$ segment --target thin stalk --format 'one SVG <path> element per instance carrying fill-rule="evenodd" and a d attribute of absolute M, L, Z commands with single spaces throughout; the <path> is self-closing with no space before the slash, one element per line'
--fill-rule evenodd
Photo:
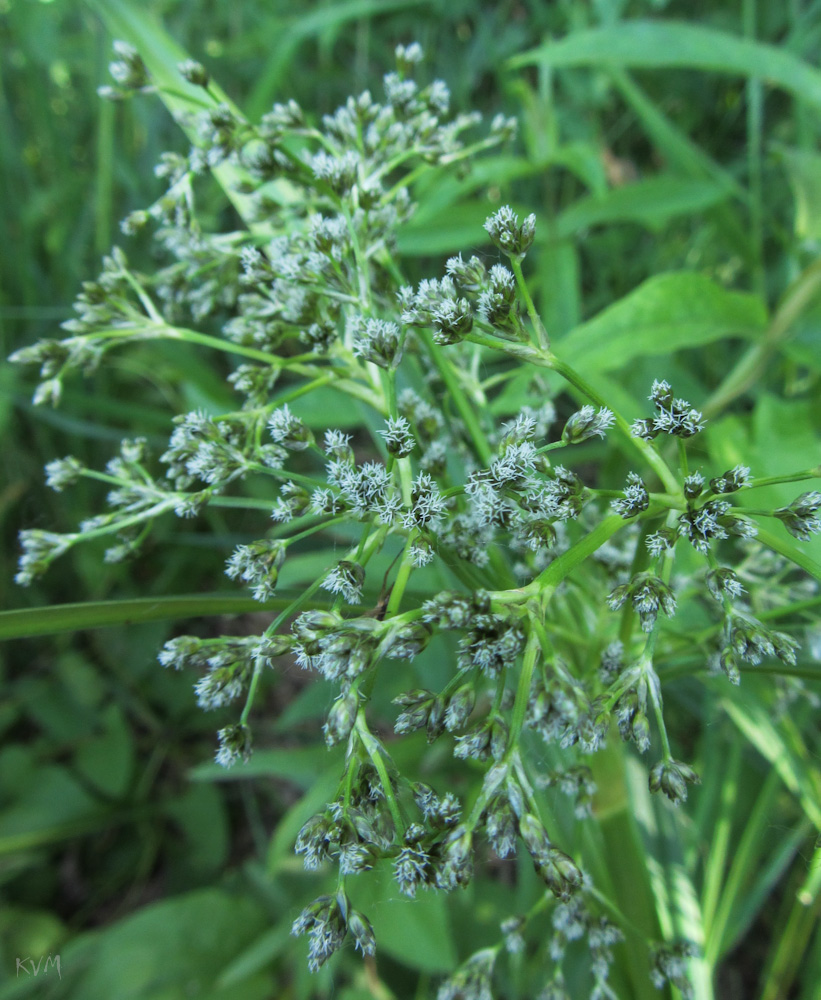
<path fill-rule="evenodd" d="M 533 676 L 540 649 L 539 634 L 531 627 L 523 657 L 522 669 L 517 688 L 511 720 L 508 748 L 506 754 L 508 758 L 518 745 L 524 721 L 531 689 Z"/>
<path fill-rule="evenodd" d="M 816 261 L 803 272 L 787 290 L 763 337 L 751 346 L 708 399 L 702 408 L 705 416 L 712 417 L 723 410 L 735 399 L 757 383 L 766 372 L 770 357 L 788 337 L 795 323 L 821 292 L 821 261 Z"/>
<path fill-rule="evenodd" d="M 395 582 L 392 588 L 386 611 L 386 618 L 393 617 L 398 610 L 413 567 L 411 555 L 411 547 L 415 537 L 415 532 L 411 532 L 407 540 Z"/>
<path fill-rule="evenodd" d="M 378 774 L 395 827 L 400 839 L 404 839 L 405 826 L 381 750 L 381 746 L 371 733 L 369 729 L 365 718 L 364 709 L 360 709 L 356 721 L 356 730 Z"/>
<path fill-rule="evenodd" d="M 421 331 L 420 336 L 448 390 L 451 397 L 457 408 L 479 456 L 487 466 L 492 461 L 493 453 L 486 436 L 480 425 L 473 408 L 468 401 L 459 383 L 452 366 L 442 356 L 442 352 L 428 331 Z"/>
<path fill-rule="evenodd" d="M 312 583 L 298 598 L 290 603 L 265 630 L 264 635 L 266 636 L 274 634 L 280 625 L 290 616 L 300 609 L 321 585 L 324 575 Z M 261 656 L 256 658 L 254 668 L 245 704 L 240 719 L 241 725 L 246 725 L 252 709 L 261 674 L 264 668 L 264 660 Z"/>
<path fill-rule="evenodd" d="M 755 257 L 753 276 L 756 292 L 763 297 L 766 289 L 763 261 L 763 189 L 762 176 L 763 91 L 761 78 L 750 76 L 746 82 L 747 161 L 750 195 L 749 207 L 753 249 Z M 743 0 L 742 19 L 744 37 L 754 41 L 756 36 L 757 0 Z"/>
<path fill-rule="evenodd" d="M 509 257 L 511 266 L 516 279 L 520 294 L 524 300 L 528 314 L 530 318 L 537 345 L 540 349 L 546 352 L 550 349 L 549 337 L 536 308 L 524 277 L 520 260 L 515 257 Z"/>
<path fill-rule="evenodd" d="M 755 479 L 742 489 L 753 489 L 777 484 L 798 482 L 810 479 L 821 478 L 821 464 L 811 469 L 796 473 Z"/>

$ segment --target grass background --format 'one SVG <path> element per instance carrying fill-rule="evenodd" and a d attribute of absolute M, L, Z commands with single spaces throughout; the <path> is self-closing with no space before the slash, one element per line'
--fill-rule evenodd
<path fill-rule="evenodd" d="M 746 462 L 772 474 L 806 466 L 819 451 L 821 346 L 816 263 L 821 235 L 821 74 L 817 68 L 821 4 L 807 0 L 680 3 L 619 0 L 491 3 L 364 0 L 309 4 L 0 0 L 0 190 L 2 354 L 56 331 L 83 279 L 94 276 L 125 214 L 161 193 L 152 167 L 164 149 L 184 149 L 183 136 L 153 97 L 112 104 L 95 97 L 121 26 L 136 25 L 159 43 L 169 38 L 205 64 L 230 97 L 252 118 L 291 96 L 313 113 L 331 112 L 349 93 L 378 86 L 397 42 L 421 41 L 431 74 L 448 81 L 456 108 L 517 114 L 522 131 L 515 149 L 421 194 L 424 208 L 401 235 L 400 246 L 422 274 L 437 273 L 446 254 L 482 247 L 482 219 L 504 200 L 539 214 L 540 243 L 527 260 L 537 301 L 550 331 L 597 367 L 596 374 L 631 414 L 653 377 L 669 377 L 684 396 L 714 403 L 707 461 Z M 426 996 L 439 974 L 493 933 L 509 902 L 499 882 L 484 878 L 470 901 L 426 899 L 409 910 L 378 877 L 361 887 L 381 931 L 379 973 L 346 957 L 333 973 L 310 978 L 287 933 L 296 905 L 312 888 L 289 850 L 301 817 L 324 802 L 325 751 L 305 737 L 328 699 L 326 690 L 303 691 L 299 676 L 283 676 L 269 694 L 253 780 L 220 781 L 209 764 L 215 720 L 196 710 L 188 679 L 160 671 L 154 652 L 175 625 L 157 621 L 5 642 L 0 650 L 4 698 L 0 713 L 0 998 L 28 995 L 63 997 L 311 997 Z M 772 678 L 747 678 L 740 693 L 681 681 L 679 737 L 712 762 L 692 809 L 677 820 L 641 795 L 641 775 L 627 774 L 647 845 L 663 866 L 652 874 L 658 920 L 665 935 L 683 927 L 706 940 L 697 996 L 818 999 L 821 976 L 818 905 L 821 776 L 812 709 L 801 700 L 780 720 L 770 713 Z M 169 524 L 133 565 L 102 567 L 99 550 L 79 550 L 26 592 L 11 583 L 20 527 L 68 529 L 102 499 L 84 485 L 61 497 L 42 485 L 42 463 L 67 452 L 100 467 L 124 435 L 142 433 L 161 444 L 172 413 L 229 397 L 216 369 L 193 353 L 139 347 L 87 383 L 72 383 L 60 410 L 32 409 L 27 373 L 0 366 L 0 425 L 5 473 L 0 479 L 0 603 L 3 608 L 224 591 L 223 561 L 232 544 L 258 536 L 259 525 L 228 516 L 185 532 Z M 698 277 L 661 291 L 648 344 L 637 352 L 631 334 L 596 360 L 588 353 L 601 334 L 584 323 L 655 275 L 687 269 Z M 676 352 L 657 334 L 658 314 L 690 309 L 699 299 L 699 277 L 745 295 L 751 322 L 684 336 Z M 818 607 L 797 617 L 806 632 L 801 668 L 812 680 L 818 669 Z M 64 976 L 19 977 L 15 958 L 61 953 Z M 229 614 L 204 629 L 257 631 L 259 617 Z M 528 996 L 528 969 L 506 969 L 503 996 Z M 230 213 L 216 186 L 207 207 L 216 225 Z M 131 258 L 150 266 L 150 246 L 128 245 Z M 726 380 L 740 356 L 750 358 L 745 378 Z M 804 306 L 787 324 L 783 309 L 799 292 Z M 550 41 L 549 61 L 529 53 Z M 167 558 L 172 541 L 185 558 Z"/>

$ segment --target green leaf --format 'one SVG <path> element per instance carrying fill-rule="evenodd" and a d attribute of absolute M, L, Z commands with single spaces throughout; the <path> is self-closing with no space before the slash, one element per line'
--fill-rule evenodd
<path fill-rule="evenodd" d="M 485 201 L 473 200 L 450 206 L 437 220 L 424 223 L 415 218 L 412 223 L 399 227 L 396 234 L 399 253 L 403 256 L 422 256 L 461 252 L 466 256 L 491 242 L 482 226 L 494 208 Z"/>
<path fill-rule="evenodd" d="M 227 964 L 259 934 L 265 923 L 265 917 L 258 904 L 247 896 L 235 896 L 221 890 L 208 888 L 147 906 L 98 935 L 86 954 L 86 961 L 75 975 L 76 965 L 67 948 L 63 956 L 63 977 L 68 971 L 73 982 L 71 996 L 91 1000 L 108 1000 L 115 996 L 120 1000 L 179 1000 L 194 995 L 213 998 L 244 997 L 248 1000 L 260 1000 L 272 994 L 261 979 L 244 982 L 244 990 L 230 992 L 215 989 L 217 979 Z"/>
<path fill-rule="evenodd" d="M 593 66 L 628 66 L 646 68 L 690 68 L 762 79 L 794 94 L 810 104 L 821 107 L 821 72 L 785 49 L 688 22 L 634 20 L 570 34 L 558 41 L 546 43 L 511 59 L 509 65 L 514 69 L 541 63 L 552 67 Z"/>
<path fill-rule="evenodd" d="M 466 177 L 443 174 L 441 170 L 433 169 L 418 181 L 416 192 L 418 196 L 419 206 L 414 214 L 414 224 L 423 225 L 435 224 L 443 210 L 477 192 L 484 192 L 492 187 L 497 189 L 511 181 L 543 173 L 551 164 L 547 162 L 537 163 L 520 156 L 498 155 L 481 158 L 472 164 Z M 494 206 L 488 202 L 484 207 L 488 216 L 493 210 Z"/>
<path fill-rule="evenodd" d="M 261 749 L 256 751 L 248 761 L 227 769 L 213 763 L 200 764 L 189 770 L 189 777 L 196 781 L 231 781 L 262 777 L 275 777 L 285 779 L 305 789 L 310 788 L 320 774 L 328 769 L 329 765 L 336 765 L 336 760 L 326 746 L 322 745 L 296 748 Z"/>
<path fill-rule="evenodd" d="M 805 814 L 817 829 L 821 832 L 821 772 L 815 764 L 805 741 L 789 716 L 785 716 L 776 723 L 773 719 L 771 710 L 749 689 L 751 685 L 745 681 L 745 686 L 732 692 L 732 697 L 722 698 L 721 705 L 741 732 L 778 773 L 785 786 L 797 797 Z"/>
<path fill-rule="evenodd" d="M 746 201 L 749 197 L 745 188 L 739 184 L 731 172 L 724 168 L 699 145 L 692 140 L 666 115 L 659 109 L 647 95 L 624 70 L 610 69 L 608 75 L 616 89 L 636 115 L 647 135 L 663 156 L 665 163 L 686 175 L 699 178 L 708 177 L 739 199 Z"/>
<path fill-rule="evenodd" d="M 104 733 L 86 740 L 79 746 L 75 759 L 76 766 L 85 779 L 107 796 L 119 798 L 125 795 L 131 782 L 135 755 L 133 734 L 120 708 L 112 703 L 99 714 L 99 721 L 104 725 Z"/>
<path fill-rule="evenodd" d="M 705 210 L 724 200 L 728 193 L 726 187 L 712 180 L 684 179 L 671 175 L 661 175 L 612 189 L 601 195 L 592 195 L 578 200 L 558 216 L 555 225 L 556 236 L 560 239 L 573 235 L 593 226 L 624 222 L 633 222 L 657 232 L 672 218 L 679 215 L 691 215 Z"/>
<path fill-rule="evenodd" d="M 374 922 L 378 950 L 384 952 L 405 965 L 429 973 L 440 973 L 452 970 L 458 962 L 445 897 L 435 892 L 420 892 L 415 899 L 404 898 L 398 893 L 396 884 L 383 869 L 360 877 L 351 886 L 352 903 Z"/>
<path fill-rule="evenodd" d="M 70 773 L 67 768 L 55 765 L 47 765 L 32 770 L 24 786 L 0 814 L 0 856 L 40 845 L 54 842 L 105 826 L 110 822 L 111 814 L 100 805 Z M 14 751 L 9 747 L 2 758 Z"/>
<path fill-rule="evenodd" d="M 129 625 L 152 621 L 175 620 L 214 615 L 228 615 L 259 611 L 281 610 L 293 601 L 293 597 L 275 598 L 263 604 L 248 597 L 241 597 L 234 594 L 220 595 L 203 594 L 153 598 L 140 598 L 127 600 L 72 603 L 0 612 L 0 640 L 52 634 L 124 624 Z M 308 602 L 305 607 L 325 606 L 324 602 Z"/>
<path fill-rule="evenodd" d="M 783 146 L 777 146 L 785 165 L 795 201 L 794 233 L 801 239 L 821 240 L 821 155 L 812 151 L 795 149 Z"/>
<path fill-rule="evenodd" d="M 643 356 L 667 356 L 678 350 L 693 348 L 730 336 L 754 336 L 763 332 L 767 321 L 766 307 L 760 298 L 752 294 L 729 291 L 705 276 L 692 272 L 681 271 L 663 274 L 650 278 L 624 298 L 569 333 L 557 346 L 557 353 L 564 362 L 582 367 L 585 372 L 607 372 L 622 368 L 635 358 Z"/>
<path fill-rule="evenodd" d="M 197 879 L 213 876 L 225 862 L 230 844 L 228 820 L 224 800 L 218 789 L 214 785 L 196 784 L 186 788 L 182 794 L 165 803 L 165 813 L 177 826 L 180 837 L 180 853 L 175 866 L 175 877 L 178 881 L 184 876 Z"/>

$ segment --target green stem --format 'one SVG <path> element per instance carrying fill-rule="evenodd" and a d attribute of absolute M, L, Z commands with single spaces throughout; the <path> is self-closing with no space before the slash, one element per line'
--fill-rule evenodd
<path fill-rule="evenodd" d="M 549 351 L 550 346 L 548 334 L 537 311 L 522 271 L 521 261 L 515 257 L 509 257 L 511 266 L 515 276 L 520 293 L 525 302 L 526 308 L 529 315 L 538 347 L 545 352 Z"/>
<path fill-rule="evenodd" d="M 309 586 L 300 596 L 285 607 L 277 617 L 265 630 L 264 635 L 266 636 L 274 634 L 283 622 L 301 608 L 320 586 L 324 578 L 324 574 Z M 255 663 L 253 673 L 246 700 L 240 719 L 241 725 L 246 725 L 252 709 L 261 674 L 264 668 L 264 660 L 259 656 Z"/>
<path fill-rule="evenodd" d="M 753 489 L 777 484 L 797 482 L 817 478 L 821 478 L 821 464 L 811 469 L 792 474 L 768 477 L 755 479 L 743 489 Z"/>
<path fill-rule="evenodd" d="M 378 774 L 395 827 L 400 839 L 404 838 L 405 827 L 385 763 L 380 744 L 370 732 L 365 718 L 364 709 L 360 709 L 356 721 L 356 730 Z"/>
<path fill-rule="evenodd" d="M 541 454 L 562 448 L 567 447 L 569 443 L 559 440 L 541 447 L 536 450 L 536 454 Z M 621 495 L 621 493 L 616 494 L 615 491 L 613 495 Z"/>
<path fill-rule="evenodd" d="M 396 614 L 413 568 L 411 556 L 411 547 L 416 535 L 415 530 L 408 537 L 394 584 L 392 588 L 386 611 L 386 618 L 391 618 Z"/>
<path fill-rule="evenodd" d="M 712 417 L 728 406 L 732 401 L 758 382 L 767 369 L 769 358 L 788 337 L 796 321 L 811 304 L 821 290 L 821 261 L 816 261 L 803 272 L 787 290 L 763 337 L 751 346 L 702 407 L 705 416 Z"/>
<path fill-rule="evenodd" d="M 598 406 L 606 408 L 614 413 L 616 425 L 635 447 L 641 452 L 644 459 L 654 470 L 668 492 L 675 494 L 680 492 L 678 480 L 651 443 L 632 435 L 630 426 L 625 419 L 605 401 L 595 389 L 591 386 L 570 366 L 553 356 L 550 367 L 578 389 L 583 395 Z"/>
<path fill-rule="evenodd" d="M 501 352 L 527 363 L 554 371 L 571 384 L 584 397 L 598 406 L 609 409 L 615 415 L 615 424 L 634 449 L 638 451 L 656 473 L 668 492 L 676 494 L 680 492 L 678 480 L 651 443 L 632 435 L 630 425 L 613 407 L 608 405 L 601 395 L 569 365 L 563 362 L 551 352 L 543 352 L 530 345 L 517 343 L 474 331 L 466 339 Z"/>
<path fill-rule="evenodd" d="M 531 690 L 533 674 L 540 650 L 539 635 L 535 629 L 531 627 L 523 657 L 522 669 L 517 688 L 511 721 L 508 746 L 506 758 L 514 751 L 518 744 L 524 721 Z"/>
<path fill-rule="evenodd" d="M 420 337 L 426 348 L 446 386 L 451 397 L 457 408 L 479 456 L 486 466 L 492 461 L 493 453 L 486 436 L 480 425 L 473 408 L 468 401 L 460 385 L 452 366 L 443 356 L 442 352 L 428 331 L 420 331 Z"/>

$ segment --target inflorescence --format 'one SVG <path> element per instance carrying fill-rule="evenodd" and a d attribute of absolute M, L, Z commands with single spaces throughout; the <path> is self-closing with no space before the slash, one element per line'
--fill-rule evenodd
<path fill-rule="evenodd" d="M 386 76 L 382 101 L 364 92 L 315 125 L 295 102 L 276 106 L 255 125 L 221 102 L 189 120 L 196 142 L 187 155 L 166 154 L 158 170 L 169 189 L 152 207 L 125 220 L 124 233 L 155 223 L 166 264 L 149 276 L 136 273 L 118 247 L 105 259 L 99 279 L 85 284 L 63 340 L 39 342 L 12 357 L 42 368 L 35 403 L 56 403 L 71 369 L 92 372 L 108 352 L 127 342 L 166 338 L 203 344 L 235 358 L 229 381 L 242 400 L 232 414 L 180 414 L 157 466 L 144 440 L 126 441 L 102 474 L 69 457 L 48 463 L 47 483 L 59 493 L 85 476 L 106 483 L 108 509 L 67 534 L 27 528 L 17 581 L 27 586 L 76 543 L 106 537 L 110 561 L 134 556 L 156 517 L 194 517 L 210 506 L 241 506 L 242 484 L 251 477 L 268 484 L 270 529 L 227 555 L 225 573 L 259 600 L 284 609 L 261 637 L 172 638 L 159 654 L 162 665 L 197 673 L 196 698 L 207 711 L 246 704 L 241 719 L 221 727 L 216 758 L 225 767 L 248 758 L 252 749 L 251 709 L 258 684 L 284 656 L 337 686 L 322 732 L 328 746 L 346 748 L 338 794 L 300 829 L 295 848 L 308 869 L 338 866 L 338 890 L 313 901 L 294 921 L 293 933 L 309 937 L 309 965 L 315 971 L 349 939 L 366 956 L 375 950 L 375 930 L 348 900 L 344 879 L 385 862 L 404 895 L 467 886 L 485 844 L 502 859 L 524 853 L 554 900 L 553 984 L 544 995 L 564 995 L 561 962 L 567 943 L 586 935 L 601 996 L 619 929 L 598 911 L 572 846 L 553 843 L 558 830 L 541 790 L 557 786 L 582 822 L 592 811 L 597 789 L 586 760 L 606 745 L 614 728 L 642 754 L 654 751 L 648 786 L 681 803 L 698 774 L 671 755 L 662 709 L 658 654 L 679 603 L 673 565 L 681 544 L 700 559 L 715 665 L 737 684 L 743 665 L 772 657 L 794 665 L 796 640 L 763 624 L 747 601 L 749 576 L 721 563 L 742 557 L 749 570 L 757 517 L 742 501 L 759 484 L 740 464 L 709 480 L 685 465 L 654 493 L 665 438 L 676 437 L 680 449 L 706 426 L 704 416 L 660 380 L 649 393 L 656 413 L 628 428 L 651 464 L 628 473 L 622 489 L 601 489 L 573 458 L 574 447 L 613 434 L 618 415 L 593 394 L 555 430 L 558 400 L 549 399 L 538 371 L 556 363 L 533 317 L 520 266 L 536 237 L 536 218 L 501 207 L 484 227 L 507 264 L 453 256 L 441 277 L 408 283 L 401 274 L 395 231 L 413 212 L 410 184 L 421 169 L 444 169 L 512 137 L 516 123 L 499 116 L 484 139 L 466 141 L 477 115 L 450 115 L 445 84 L 417 85 L 412 75 L 422 52 L 413 45 L 397 48 L 397 71 Z M 458 797 L 399 772 L 384 741 L 369 729 L 367 706 L 384 660 L 412 662 L 432 644 L 451 666 L 444 689 L 411 688 L 396 697 L 395 733 L 449 741 L 456 759 L 478 762 L 484 777 L 468 812 Z M 248 231 L 208 234 L 196 222 L 197 176 L 225 163 L 237 170 L 249 201 Z M 278 598 L 292 550 L 344 523 L 362 539 L 330 559 L 310 588 Z M 497 423 L 489 385 L 478 381 L 488 345 L 518 365 L 533 359 L 535 392 Z M 478 951 L 440 988 L 440 1000 L 488 996 L 498 948 Z M 821 493 L 812 491 L 769 513 L 800 541 L 820 530 Z M 368 419 L 352 433 L 333 425 L 334 414 L 302 405 L 305 393 L 329 385 Z M 120 97 L 152 87 L 150 75 L 135 50 L 120 44 L 112 70 Z M 413 573 L 429 565 L 449 586 L 420 601 L 404 591 Z M 657 976 L 676 982 L 685 951 L 658 950 Z M 550 774 L 538 774 L 539 741 L 552 745 L 564 764 Z M 524 948 L 525 917 L 502 928 L 508 950 Z M 186 62 L 181 76 L 210 94 L 204 67 Z M 566 464 L 550 460 L 555 449 L 567 449 Z M 582 593 L 590 614 L 572 611 Z M 575 594 L 571 573 L 586 581 Z"/>

